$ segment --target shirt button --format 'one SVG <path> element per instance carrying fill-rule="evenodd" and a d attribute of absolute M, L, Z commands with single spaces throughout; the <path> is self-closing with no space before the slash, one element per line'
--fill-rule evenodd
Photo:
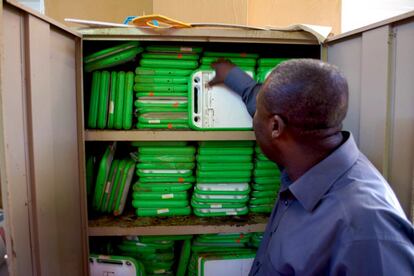
<path fill-rule="evenodd" d="M 289 203 L 288 200 L 285 200 L 284 203 L 285 206 L 288 206 Z"/>

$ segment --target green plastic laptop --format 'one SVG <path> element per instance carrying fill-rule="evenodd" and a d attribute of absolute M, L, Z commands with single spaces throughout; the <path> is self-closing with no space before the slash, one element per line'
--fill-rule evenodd
<path fill-rule="evenodd" d="M 188 198 L 188 193 L 186 192 L 173 192 L 169 193 L 151 192 L 136 192 L 134 191 L 132 195 L 133 200 L 187 200 Z"/>
<path fill-rule="evenodd" d="M 235 162 L 243 163 L 241 162 L 247 163 L 251 163 L 252 161 L 252 156 L 250 155 L 240 155 L 236 156 L 222 155 L 215 155 L 217 156 L 209 155 L 197 155 L 197 161 L 200 163 L 237 163 Z"/>
<path fill-rule="evenodd" d="M 118 190 L 119 191 L 115 191 L 116 193 L 115 199 L 115 203 L 113 211 L 114 216 L 118 216 L 122 214 L 125 207 L 127 197 L 134 173 L 135 167 L 135 162 L 131 160 L 128 160 L 124 170 Z"/>
<path fill-rule="evenodd" d="M 255 67 L 256 63 L 256 59 L 255 58 L 251 58 L 233 57 L 227 57 L 226 59 L 230 60 L 230 61 L 238 66 L 251 67 Z M 215 62 L 220 58 L 217 57 L 205 57 L 201 58 L 201 64 L 205 64 L 209 65 Z"/>
<path fill-rule="evenodd" d="M 195 168 L 195 163 L 138 163 L 136 166 L 137 169 L 144 170 L 191 170 Z"/>
<path fill-rule="evenodd" d="M 261 58 L 259 59 L 258 60 L 258 66 L 263 67 L 275 67 L 281 63 L 290 59 L 286 58 Z"/>
<path fill-rule="evenodd" d="M 242 70 L 248 72 L 250 72 L 252 78 L 256 78 L 255 67 L 249 66 L 237 66 Z M 212 64 L 201 64 L 197 69 L 199 70 L 208 71 L 213 70 Z"/>
<path fill-rule="evenodd" d="M 255 170 L 254 168 L 253 175 L 256 177 L 276 177 L 280 178 L 280 171 L 277 169 L 262 169 L 256 168 Z"/>
<path fill-rule="evenodd" d="M 252 190 L 251 197 L 254 198 L 261 198 L 265 197 L 272 198 L 276 198 L 274 197 L 278 194 L 277 193 L 276 191 L 258 191 L 254 190 L 253 192 Z"/>
<path fill-rule="evenodd" d="M 186 155 L 139 155 L 138 157 L 138 161 L 141 162 L 151 163 L 156 162 L 164 162 L 183 163 L 189 163 L 194 162 L 195 158 L 194 156 Z"/>
<path fill-rule="evenodd" d="M 142 54 L 142 58 L 149 59 L 159 59 L 178 60 L 196 60 L 196 62 L 199 58 L 199 55 L 195 54 L 185 53 L 162 53 L 158 52 L 160 53 L 144 53 Z"/>
<path fill-rule="evenodd" d="M 149 97 L 187 97 L 187 93 L 183 92 L 146 92 L 140 91 L 135 94 L 136 96 L 136 98 Z"/>
<path fill-rule="evenodd" d="M 226 208 L 224 209 L 233 208 L 231 209 L 238 208 L 242 208 L 246 206 L 246 203 L 206 203 L 198 202 L 194 197 L 191 201 L 191 205 L 193 208 L 204 209 L 221 209 Z"/>
<path fill-rule="evenodd" d="M 218 177 L 214 178 L 208 177 L 203 177 L 197 176 L 196 181 L 199 183 L 243 183 L 248 182 L 251 180 L 250 176 L 248 177 Z"/>
<path fill-rule="evenodd" d="M 196 237 L 195 241 L 201 243 L 211 243 L 215 244 L 220 243 L 236 243 L 238 244 L 243 243 L 247 243 L 250 239 L 252 235 L 251 233 L 219 233 L 217 234 L 201 234 Z"/>
<path fill-rule="evenodd" d="M 96 157 L 92 155 L 89 155 L 86 162 L 86 179 L 87 191 L 88 199 L 91 194 L 94 186 L 95 176 Z"/>
<path fill-rule="evenodd" d="M 148 46 L 144 49 L 149 52 L 157 52 L 176 53 L 201 53 L 203 49 L 204 48 L 199 47 L 185 46 L 179 46 L 161 45 L 157 45 L 155 46 Z"/>
<path fill-rule="evenodd" d="M 151 83 L 135 83 L 134 87 L 134 91 L 139 92 L 168 92 L 172 93 L 173 92 L 177 92 L 177 93 L 181 92 L 183 93 L 188 91 L 188 85 L 186 84 L 168 84 L 161 83 L 163 84 Z"/>
<path fill-rule="evenodd" d="M 267 185 L 265 184 L 274 185 L 279 185 L 281 180 L 280 181 L 280 177 L 276 176 L 277 177 L 271 176 L 272 177 L 265 176 L 263 177 L 255 177 L 253 178 L 255 183 L 258 184 L 262 184 Z"/>
<path fill-rule="evenodd" d="M 107 128 L 112 129 L 114 128 L 115 112 L 116 99 L 117 89 L 117 85 L 118 73 L 116 72 L 111 72 L 110 75 L 110 85 L 109 98 L 108 117 Z"/>
<path fill-rule="evenodd" d="M 98 168 L 98 172 L 96 180 L 95 189 L 93 198 L 92 202 L 92 206 L 94 210 L 99 210 L 103 200 L 104 192 L 105 185 L 109 174 L 116 148 L 116 143 L 115 141 L 112 145 L 108 146 L 99 164 Z"/>
<path fill-rule="evenodd" d="M 133 200 L 131 205 L 135 208 L 181 208 L 186 207 L 190 204 L 188 204 L 188 200 L 177 200 L 173 199 L 175 200 Z"/>
<path fill-rule="evenodd" d="M 228 163 L 224 164 L 220 163 L 198 163 L 197 166 L 197 170 L 206 172 L 209 171 L 250 171 L 254 168 L 252 163 Z"/>
<path fill-rule="evenodd" d="M 245 203 L 249 201 L 249 196 L 247 195 L 204 195 L 196 193 L 193 194 L 193 199 L 201 203 Z"/>
<path fill-rule="evenodd" d="M 138 169 L 136 174 L 140 177 L 155 176 L 175 176 L 173 177 L 188 176 L 193 175 L 193 174 L 192 170 L 152 170 Z"/>
<path fill-rule="evenodd" d="M 131 142 L 131 145 L 135 147 L 176 147 L 187 146 L 188 144 L 188 142 L 184 141 L 133 141 L 135 142 Z"/>
<path fill-rule="evenodd" d="M 119 175 L 118 169 L 122 169 L 120 167 L 120 161 L 118 160 L 113 160 L 106 184 L 104 189 L 104 193 L 102 203 L 100 207 L 100 211 L 103 212 L 109 212 L 109 203 L 112 192 L 113 186 L 115 183 L 115 179 L 117 175 Z M 124 167 L 125 165 L 125 161 L 122 165 Z M 118 180 L 119 182 L 119 178 L 118 176 Z"/>
<path fill-rule="evenodd" d="M 201 155 L 215 155 L 213 156 L 220 155 L 252 155 L 254 150 L 252 149 L 254 148 L 244 147 L 239 148 L 237 147 L 227 148 L 221 147 L 223 148 L 216 147 L 218 148 L 209 148 L 207 147 L 205 148 L 202 147 L 198 149 L 198 153 Z"/>
<path fill-rule="evenodd" d="M 271 161 L 267 161 L 255 160 L 255 167 L 258 169 L 278 169 L 277 165 L 275 163 Z"/>
<path fill-rule="evenodd" d="M 181 250 L 179 261 L 176 274 L 178 276 L 185 276 L 190 258 L 191 252 L 191 240 L 188 239 L 183 242 L 183 244 Z"/>
<path fill-rule="evenodd" d="M 231 183 L 221 184 L 217 183 L 211 184 L 205 184 L 197 183 L 194 192 L 200 195 L 248 195 L 250 192 L 250 187 L 248 183 Z"/>
<path fill-rule="evenodd" d="M 226 58 L 236 57 L 239 58 L 251 58 L 255 59 L 259 57 L 259 54 L 253 53 L 248 53 L 242 52 L 238 53 L 232 52 L 217 52 L 207 51 L 202 54 L 206 57 Z"/>
<path fill-rule="evenodd" d="M 191 213 L 191 209 L 188 205 L 187 207 L 169 208 L 158 208 L 160 209 L 154 208 L 137 208 L 136 211 L 136 215 L 139 217 L 160 216 L 177 216 L 190 215 Z"/>
<path fill-rule="evenodd" d="M 156 125 L 161 124 L 184 124 L 188 125 L 188 114 L 186 113 L 178 113 L 174 112 L 176 113 L 149 113 L 141 114 L 138 119 L 140 123 L 148 124 L 152 124 Z"/>
<path fill-rule="evenodd" d="M 196 150 L 195 147 L 191 146 L 188 146 L 184 147 L 163 147 L 161 151 L 158 147 L 142 147 L 138 149 L 139 154 L 144 155 L 181 155 L 192 156 L 194 155 Z"/>
<path fill-rule="evenodd" d="M 247 170 L 243 171 L 229 171 L 231 170 L 225 171 L 203 171 L 198 169 L 196 175 L 200 178 L 212 178 L 216 179 L 233 178 L 246 178 L 250 179 L 251 175 L 251 171 Z"/>
<path fill-rule="evenodd" d="M 124 107 L 125 93 L 125 89 L 126 73 L 122 71 L 118 73 L 117 78 L 115 98 L 114 113 L 114 128 L 117 129 L 122 129 L 123 123 L 123 113 Z"/>
<path fill-rule="evenodd" d="M 198 256 L 197 265 L 198 269 L 197 270 L 199 276 L 216 275 L 248 275 L 251 269 L 255 256 L 255 252 L 249 253 L 219 253 L 203 255 Z"/>
<path fill-rule="evenodd" d="M 109 100 L 110 82 L 110 73 L 107 71 L 103 71 L 102 73 L 101 71 L 100 84 L 99 91 L 98 110 L 97 123 L 97 127 L 101 129 L 105 128 L 107 123 L 108 107 Z"/>
<path fill-rule="evenodd" d="M 217 209 L 201 209 L 195 208 L 194 210 L 194 214 L 201 217 L 223 216 L 233 216 L 246 215 L 249 211 L 247 207 L 243 207 L 245 208 L 231 208 L 225 209 L 227 208 Z"/>
<path fill-rule="evenodd" d="M 224 85 L 209 86 L 208 83 L 215 77 L 215 72 L 211 70 L 197 70 L 191 75 L 188 87 L 188 97 L 189 103 L 188 107 L 189 119 L 189 123 L 192 129 L 199 130 L 252 130 L 252 117 L 249 113 L 245 104 L 239 95 Z"/>
<path fill-rule="evenodd" d="M 146 276 L 145 269 L 142 263 L 133 258 L 124 256 L 117 256 L 101 255 L 91 254 L 89 257 L 89 267 L 90 275 L 93 276 L 111 275 L 112 276 Z"/>
<path fill-rule="evenodd" d="M 195 182 L 195 177 L 191 175 L 189 176 L 150 176 L 140 177 L 139 180 L 140 182 L 145 183 L 175 183 L 180 183 L 191 182 L 189 183 Z"/>
<path fill-rule="evenodd" d="M 176 60 L 156 59 L 141 59 L 140 64 L 140 66 L 144 67 L 157 68 L 161 68 L 180 69 L 196 69 L 198 66 L 198 61 L 192 60 Z"/>
<path fill-rule="evenodd" d="M 99 105 L 99 97 L 101 73 L 97 71 L 92 74 L 92 81 L 91 92 L 89 109 L 88 120 L 88 127 L 91 128 L 96 128 L 97 126 L 98 109 Z"/>
<path fill-rule="evenodd" d="M 133 184 L 133 191 L 140 192 L 147 192 L 168 193 L 172 193 L 186 191 L 192 188 L 194 184 L 190 183 L 138 183 L 140 182 Z"/>
<path fill-rule="evenodd" d="M 274 205 L 276 199 L 276 195 L 272 196 L 274 197 L 270 197 L 256 198 L 254 197 L 250 198 L 249 204 L 254 205 L 261 205 L 272 204 Z"/>
<path fill-rule="evenodd" d="M 176 112 L 180 113 L 187 112 L 187 106 L 177 107 L 173 105 L 172 106 L 156 107 L 140 107 L 136 109 L 136 112 L 140 114 L 151 113 L 167 113 Z"/>
<path fill-rule="evenodd" d="M 256 183 L 252 184 L 252 188 L 255 190 L 260 191 L 278 191 L 280 187 L 280 185 L 276 184 L 254 184 Z"/>
<path fill-rule="evenodd" d="M 94 53 L 85 57 L 84 60 L 84 66 L 85 72 L 89 72 L 114 66 L 128 62 L 135 58 L 135 56 L 143 51 L 143 48 L 139 47 L 138 48 L 139 44 L 136 40 L 132 42 L 124 43 L 117 46 L 108 48 Z"/>
<path fill-rule="evenodd" d="M 186 76 L 190 76 L 193 71 L 192 69 L 186 69 L 166 68 L 161 68 L 141 67 L 137 67 L 135 71 L 136 75 L 140 77 L 143 76 L 155 76 L 153 77 L 160 76 L 181 76 L 179 77 Z"/>
<path fill-rule="evenodd" d="M 249 205 L 249 208 L 250 212 L 255 213 L 271 213 L 273 209 L 274 204 L 265 204 L 261 205 Z"/>
<path fill-rule="evenodd" d="M 153 76 L 141 75 L 136 75 L 134 79 L 135 83 L 148 84 L 170 84 L 168 85 L 175 84 L 185 84 L 187 85 L 189 78 L 185 76 L 181 77 L 182 76 L 156 76 L 158 75 Z"/>
<path fill-rule="evenodd" d="M 198 142 L 200 148 L 230 148 L 237 147 L 235 148 L 249 147 L 253 147 L 254 145 L 254 141 L 244 140 L 237 140 L 233 141 L 202 141 Z"/>
<path fill-rule="evenodd" d="M 167 108 L 170 110 L 172 110 L 180 108 L 186 108 L 188 103 L 188 102 L 187 98 L 183 97 L 151 97 L 145 98 L 147 97 L 142 97 L 135 101 L 135 105 L 138 109 L 143 108 Z"/>

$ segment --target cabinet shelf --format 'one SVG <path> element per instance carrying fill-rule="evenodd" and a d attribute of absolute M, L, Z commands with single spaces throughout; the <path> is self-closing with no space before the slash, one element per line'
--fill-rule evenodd
<path fill-rule="evenodd" d="M 255 136 L 253 131 L 177 131 L 155 131 L 133 130 L 124 131 L 116 130 L 85 130 L 85 140 L 88 141 L 195 141 L 218 140 L 255 140 Z"/>
<path fill-rule="evenodd" d="M 203 218 L 192 215 L 190 216 L 182 216 L 163 218 L 142 217 L 138 218 L 133 214 L 129 214 L 116 218 L 109 216 L 104 216 L 94 219 L 89 219 L 88 236 L 114 236 L 137 235 L 172 235 L 195 234 L 223 233 L 244 232 L 260 232 L 264 231 L 268 220 L 268 215 L 256 214 L 251 214 L 239 217 L 217 217 Z"/>

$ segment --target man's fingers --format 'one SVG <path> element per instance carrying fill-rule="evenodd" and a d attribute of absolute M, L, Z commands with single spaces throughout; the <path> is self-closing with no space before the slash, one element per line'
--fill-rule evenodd
<path fill-rule="evenodd" d="M 214 77 L 213 79 L 208 82 L 208 86 L 212 87 L 212 86 L 222 83 L 217 77 Z"/>
<path fill-rule="evenodd" d="M 220 64 L 218 61 L 215 61 L 210 64 L 211 68 L 215 69 L 216 71 L 216 67 Z"/>

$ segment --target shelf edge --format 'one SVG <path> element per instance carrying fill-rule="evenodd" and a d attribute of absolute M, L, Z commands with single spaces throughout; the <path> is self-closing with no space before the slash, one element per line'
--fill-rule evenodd
<path fill-rule="evenodd" d="M 88 236 L 118 236 L 139 235 L 143 236 L 160 235 L 175 235 L 198 234 L 230 233 L 237 232 L 264 232 L 267 223 L 257 223 L 259 224 L 243 225 L 238 225 L 206 226 L 202 226 L 198 225 L 190 226 L 156 226 L 134 227 L 119 227 L 115 226 L 93 227 L 88 227 Z"/>
<path fill-rule="evenodd" d="M 114 130 L 107 131 L 85 130 L 85 141 L 195 141 L 218 140 L 255 140 L 255 136 L 253 131 L 137 131 L 133 130 L 131 131 L 112 131 Z"/>

